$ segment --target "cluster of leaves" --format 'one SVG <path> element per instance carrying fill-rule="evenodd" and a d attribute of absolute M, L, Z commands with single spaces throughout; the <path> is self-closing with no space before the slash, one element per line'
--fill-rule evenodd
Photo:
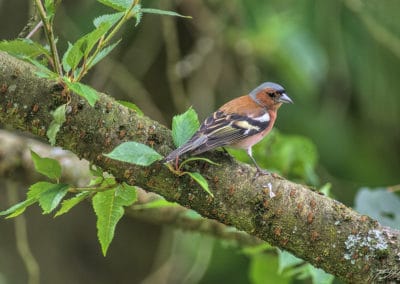
<path fill-rule="evenodd" d="M 104 256 L 114 236 L 116 225 L 123 215 L 125 206 L 129 206 L 136 201 L 136 188 L 128 185 L 124 183 L 119 185 L 113 177 L 105 177 L 102 170 L 98 168 L 91 168 L 93 177 L 87 187 L 77 187 L 70 184 L 60 183 L 62 171 L 61 167 L 58 161 L 53 159 L 41 157 L 33 151 L 31 151 L 32 158 L 36 171 L 46 176 L 52 182 L 46 181 L 40 181 L 30 186 L 27 192 L 26 200 L 16 204 L 8 209 L 0 213 L 7 218 L 17 217 L 24 212 L 26 208 L 36 203 L 42 208 L 43 214 L 53 213 L 55 209 L 60 206 L 53 217 L 57 217 L 68 212 L 75 206 L 87 198 L 92 198 L 92 203 L 94 211 L 97 217 L 97 227 L 98 237 Z M 70 198 L 65 199 L 69 194 Z"/>
<path fill-rule="evenodd" d="M 143 166 L 148 166 L 156 161 L 161 160 L 162 156 L 153 149 L 143 144 L 131 141 L 120 144 L 111 152 L 104 155 L 116 160 L 138 165 Z M 173 117 L 172 126 L 172 135 L 175 146 L 178 147 L 182 145 L 190 139 L 200 126 L 197 114 L 191 107 L 185 113 Z M 171 164 L 166 164 L 169 169 L 178 176 L 188 175 L 202 187 L 208 194 L 213 195 L 209 188 L 207 180 L 198 172 L 191 172 L 183 170 L 184 165 L 190 162 L 198 160 L 204 161 L 216 165 L 218 165 L 209 159 L 198 157 L 193 157 L 184 160 L 175 170 Z"/>
<path fill-rule="evenodd" d="M 249 256 L 251 260 L 250 265 L 249 276 L 253 284 L 265 283 L 265 279 L 269 279 L 270 283 L 292 283 L 294 279 L 300 280 L 311 279 L 312 283 L 329 284 L 333 282 L 334 276 L 325 272 L 294 256 L 288 252 L 277 249 L 267 244 L 263 244 L 257 247 L 248 248 L 244 249 L 244 253 Z"/>
<path fill-rule="evenodd" d="M 139 24 L 144 13 L 148 13 L 172 16 L 186 17 L 174 12 L 148 8 L 143 8 L 140 4 L 138 0 L 97 0 L 101 3 L 113 9 L 114 13 L 102 15 L 93 20 L 94 30 L 81 37 L 75 43 L 68 42 L 68 47 L 60 61 L 59 53 L 56 44 L 57 40 L 54 35 L 53 28 L 53 22 L 56 9 L 56 5 L 54 0 L 46 0 L 44 4 L 39 0 L 35 1 L 48 42 L 48 46 L 44 46 L 29 39 L 18 39 L 10 41 L 4 41 L 0 42 L 0 50 L 5 51 L 15 56 L 28 61 L 38 68 L 37 75 L 46 78 L 57 79 L 66 86 L 68 91 L 72 91 L 86 99 L 91 106 L 94 106 L 99 97 L 97 91 L 89 86 L 80 82 L 87 73 L 91 69 L 104 58 L 118 45 L 121 39 L 114 41 L 115 36 L 122 26 L 131 19 L 136 19 L 135 27 Z M 47 134 L 52 146 L 55 142 L 55 137 L 62 124 L 65 120 L 65 107 L 61 106 L 55 113 L 54 120 Z M 63 109 L 64 113 L 60 111 Z"/>

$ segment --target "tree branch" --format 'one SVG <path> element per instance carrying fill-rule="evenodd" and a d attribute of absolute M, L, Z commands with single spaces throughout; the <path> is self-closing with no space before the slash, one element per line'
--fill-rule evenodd
<path fill-rule="evenodd" d="M 67 149 L 110 172 L 117 178 L 161 195 L 167 199 L 193 209 L 205 217 L 233 226 L 290 252 L 331 273 L 348 282 L 393 281 L 400 281 L 400 231 L 381 226 L 378 222 L 366 216 L 361 215 L 336 201 L 312 191 L 306 186 L 270 176 L 261 177 L 252 182 L 255 169 L 251 166 L 234 161 L 221 152 L 215 151 L 204 155 L 221 164 L 221 167 L 198 162 L 189 167 L 189 171 L 200 171 L 207 179 L 216 198 L 212 198 L 187 176 L 179 177 L 175 176 L 162 164 L 156 163 L 149 167 L 140 167 L 111 160 L 102 155 L 110 151 L 123 141 L 132 140 L 149 145 L 164 155 L 172 149 L 171 132 L 165 127 L 147 117 L 142 117 L 120 105 L 107 95 L 100 94 L 100 99 L 93 109 L 78 96 L 73 96 L 68 108 L 67 119 L 57 137 L 57 144 Z M 50 112 L 64 102 L 61 93 L 61 85 L 56 82 L 36 77 L 32 66 L 8 55 L 0 52 L 0 123 L 18 129 L 32 133 L 43 139 L 52 119 Z M 270 182 L 276 196 L 271 199 L 265 186 Z"/>

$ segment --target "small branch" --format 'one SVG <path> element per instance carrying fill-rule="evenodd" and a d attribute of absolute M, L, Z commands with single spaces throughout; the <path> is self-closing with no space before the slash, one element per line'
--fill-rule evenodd
<path fill-rule="evenodd" d="M 28 276 L 28 284 L 40 284 L 40 271 L 39 266 L 29 246 L 26 221 L 24 214 L 14 219 L 15 231 L 16 243 L 17 249 L 26 268 Z M 6 187 L 8 195 L 10 205 L 15 204 L 19 201 L 17 195 L 17 183 L 6 180 Z"/>
<path fill-rule="evenodd" d="M 43 22 L 43 25 L 46 36 L 48 42 L 50 47 L 50 51 L 52 55 L 54 70 L 61 76 L 63 76 L 60 59 L 57 48 L 55 40 L 53 28 L 52 21 L 49 21 L 47 18 L 46 12 L 42 4 L 41 0 L 35 0 L 36 5 L 42 22 Z"/>
<path fill-rule="evenodd" d="M 207 180 L 215 198 L 211 197 L 187 176 L 179 177 L 174 175 L 162 164 L 156 163 L 146 168 L 111 160 L 103 155 L 125 141 L 135 141 L 151 146 L 158 152 L 165 155 L 173 148 L 171 133 L 169 129 L 145 116 L 139 116 L 133 111 L 118 104 L 106 94 L 99 94 L 99 99 L 95 107 L 91 107 L 78 96 L 72 94 L 70 106 L 71 110 L 67 115 L 67 119 L 57 137 L 57 145 L 69 150 L 111 173 L 117 179 L 156 193 L 187 208 L 191 208 L 203 216 L 234 227 L 288 251 L 299 257 L 347 282 L 356 283 L 364 283 L 373 281 L 400 282 L 399 258 L 400 252 L 400 231 L 380 225 L 376 220 L 356 212 L 337 201 L 310 190 L 307 186 L 271 176 L 263 176 L 252 182 L 256 169 L 251 166 L 237 162 L 216 150 L 203 155 L 222 166 L 209 165 L 200 161 L 187 166 L 189 171 L 199 171 Z M 46 132 L 52 120 L 50 112 L 62 103 L 58 83 L 35 76 L 34 67 L 5 53 L 0 52 L 0 118 L 0 123 L 16 129 L 26 131 L 45 139 Z M 263 187 L 270 182 L 275 195 L 274 199 L 269 197 L 269 190 Z M 40 109 L 31 110 L 40 101 Z M 46 97 L 42 94 L 53 94 Z"/>

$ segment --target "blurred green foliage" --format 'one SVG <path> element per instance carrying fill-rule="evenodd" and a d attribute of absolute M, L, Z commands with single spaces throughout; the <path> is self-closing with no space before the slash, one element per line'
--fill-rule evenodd
<path fill-rule="evenodd" d="M 341 201 L 351 205 L 358 188 L 362 186 L 375 187 L 399 183 L 400 161 L 400 79 L 400 22 L 398 15 L 400 4 L 398 0 L 343 0 L 339 1 L 293 0 L 246 1 L 232 0 L 182 1 L 150 0 L 142 3 L 147 7 L 173 10 L 185 15 L 192 15 L 192 20 L 145 15 L 137 28 L 126 27 L 122 32 L 124 40 L 85 79 L 87 84 L 127 101 L 132 101 L 151 117 L 168 125 L 173 115 L 183 112 L 191 104 L 202 119 L 226 101 L 246 93 L 263 81 L 274 81 L 284 85 L 296 104 L 281 108 L 275 131 L 254 149 L 256 157 L 264 168 L 276 171 L 288 178 L 316 185 L 331 182 L 333 194 Z M 47 266 L 41 267 L 49 282 L 70 283 L 78 270 L 70 265 L 81 260 L 86 273 L 93 270 L 90 279 L 106 282 L 109 274 L 129 281 L 141 280 L 149 273 L 155 274 L 166 266 L 154 266 L 151 271 L 137 269 L 125 275 L 120 269 L 133 256 L 122 254 L 133 246 L 142 257 L 130 267 L 140 267 L 141 263 L 151 264 L 154 258 L 160 260 L 160 252 L 154 252 L 158 240 L 165 246 L 172 234 L 155 239 L 158 229 L 141 224 L 129 224 L 115 241 L 109 261 L 86 256 L 98 250 L 96 240 L 87 240 L 82 255 L 82 246 L 70 247 L 63 241 L 58 249 L 71 253 L 75 247 L 78 257 L 67 260 L 68 254 L 63 253 L 56 263 L 53 258 Z M 203 278 L 204 283 L 222 280 L 232 283 L 258 282 L 257 277 L 278 263 L 276 256 L 260 256 L 254 263 L 244 256 L 218 245 L 214 249 L 212 258 L 202 264 L 209 267 Z M 73 42 L 88 31 L 94 17 L 109 12 L 106 8 L 91 0 L 62 1 L 58 11 L 55 29 L 58 35 L 58 45 L 62 51 L 67 50 L 68 41 Z M 0 39 L 13 39 L 24 26 L 32 9 L 29 1 L 0 1 Z M 385 206 L 390 198 L 385 193 L 372 197 L 362 190 L 357 197 L 357 208 L 364 213 L 373 215 L 373 207 Z M 397 221 L 399 208 L 393 207 L 390 211 L 380 210 L 375 217 L 383 214 L 390 221 Z M 64 258 L 66 263 L 63 269 L 66 273 L 64 278 L 60 276 L 62 272 L 51 278 L 51 271 L 58 271 L 51 264 L 61 263 Z M 127 233 L 133 226 L 137 237 L 143 229 L 147 236 L 135 243 Z M 86 225 L 75 228 L 76 237 L 81 244 Z M 39 229 L 37 251 L 41 251 L 43 232 Z M 197 243 L 189 241 L 183 250 L 192 251 Z M 32 227 L 44 226 L 40 217 Z M 40 41 L 45 37 L 39 32 L 34 39 Z M 2 270 L 1 274 L 6 278 L 11 274 Z M 174 247 L 178 246 L 180 238 L 175 238 Z M 246 155 L 242 150 L 234 155 Z M 117 267 L 112 267 L 111 263 L 118 263 Z M 85 220 L 80 215 L 76 220 Z"/>

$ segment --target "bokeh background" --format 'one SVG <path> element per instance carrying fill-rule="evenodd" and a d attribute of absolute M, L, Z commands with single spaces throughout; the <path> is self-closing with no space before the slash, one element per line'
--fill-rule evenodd
<path fill-rule="evenodd" d="M 283 107 L 280 111 L 274 136 L 255 150 L 265 166 L 270 167 L 295 180 L 319 187 L 330 182 L 333 197 L 353 207 L 355 198 L 361 187 L 389 189 L 400 183 L 400 25 L 400 2 L 396 0 L 351 0 L 329 1 L 307 0 L 268 0 L 262 1 L 217 0 L 195 1 L 151 0 L 142 2 L 142 6 L 170 10 L 194 17 L 188 19 L 145 14 L 139 26 L 134 27 L 134 20 L 120 32 L 120 36 L 123 40 L 110 56 L 101 62 L 85 79 L 86 83 L 119 99 L 134 102 L 150 117 L 170 127 L 172 116 L 193 106 L 201 120 L 226 101 L 246 93 L 264 81 L 272 81 L 282 84 L 296 104 Z M 31 209 L 26 213 L 29 242 L 40 266 L 42 283 L 218 283 L 222 281 L 233 283 L 257 283 L 253 276 L 255 265 L 236 245 L 216 240 L 211 237 L 153 225 L 126 217 L 118 227 L 116 237 L 110 248 L 108 257 L 103 258 L 96 240 L 95 218 L 89 204 L 84 204 L 65 216 L 55 219 L 41 215 L 38 209 Z M 61 3 L 56 16 L 56 31 L 59 49 L 66 50 L 67 41 L 71 42 L 93 29 L 92 20 L 101 14 L 110 13 L 110 9 L 93 0 L 66 0 Z M 25 269 L 15 247 L 13 223 L 9 219 L 0 222 L 0 283 L 25 283 L 27 278 Z M 32 12 L 31 1 L 12 1 L 0 0 L 0 39 L 14 39 L 23 28 Z M 385 215 L 393 221 L 392 226 L 399 225 L 399 207 Z M 263 153 L 270 153 L 276 148 L 285 153 L 270 160 Z M 277 258 L 269 257 L 267 261 L 275 272 L 277 267 Z M 1 208 L 7 207 L 6 193 L 1 189 Z M 33 39 L 43 42 L 43 34 L 38 33 Z M 270 275 L 263 283 L 277 283 Z M 280 283 L 296 283 L 291 277 Z M 278 147 L 284 144 L 289 146 L 285 151 Z M 298 159 L 303 168 L 299 171 Z"/>

